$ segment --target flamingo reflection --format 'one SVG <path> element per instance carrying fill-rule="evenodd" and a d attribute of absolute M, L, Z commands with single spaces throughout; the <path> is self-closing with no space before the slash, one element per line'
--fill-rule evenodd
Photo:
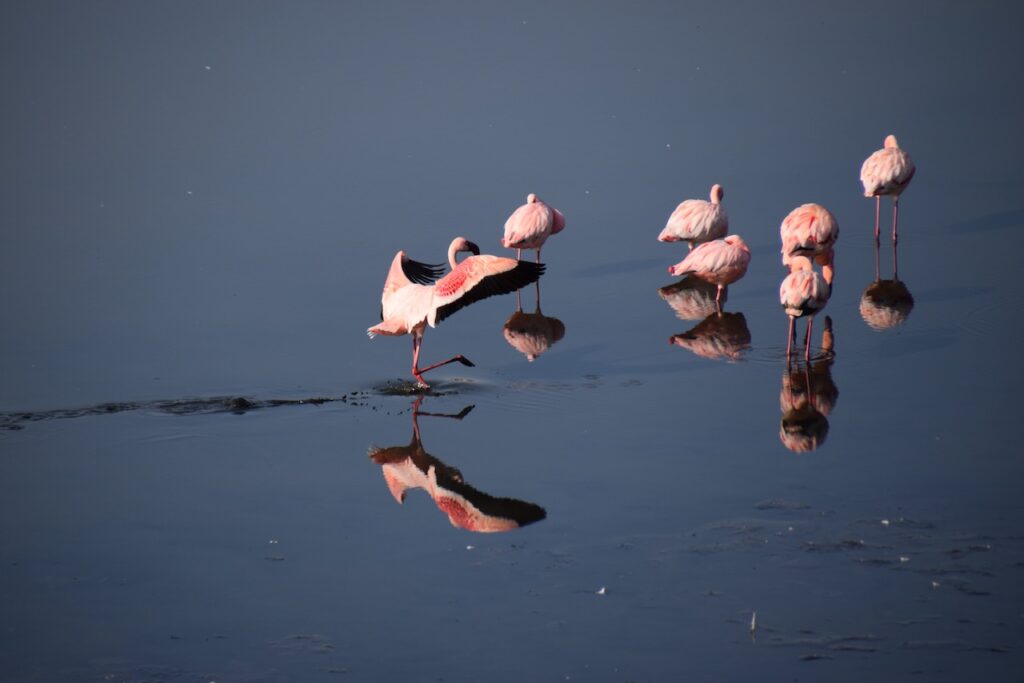
<path fill-rule="evenodd" d="M 751 335 L 743 313 L 715 312 L 708 316 L 688 331 L 671 336 L 669 342 L 675 345 L 689 350 L 700 357 L 716 360 L 720 359 L 732 362 L 741 360 L 743 355 L 751 346 Z"/>
<path fill-rule="evenodd" d="M 894 328 L 906 322 L 914 305 L 914 300 L 907 286 L 899 278 L 897 244 L 893 242 L 892 256 L 893 262 L 893 275 L 891 279 L 880 279 L 880 244 L 876 239 L 875 248 L 875 279 L 864 291 L 860 300 L 859 308 L 862 318 L 872 329 L 880 331 Z"/>
<path fill-rule="evenodd" d="M 423 396 L 418 396 L 412 406 L 413 437 L 408 446 L 370 447 L 369 458 L 381 466 L 389 491 L 398 503 L 403 503 L 408 489 L 419 488 L 426 490 L 436 504 L 448 517 L 453 526 L 476 532 L 496 532 L 507 531 L 545 519 L 546 511 L 535 504 L 510 498 L 498 498 L 480 491 L 465 483 L 459 470 L 447 465 L 426 451 L 422 444 L 418 422 L 418 416 L 446 417 L 461 420 L 473 409 L 469 405 L 457 414 L 431 413 L 419 411 Z"/>
<path fill-rule="evenodd" d="M 684 320 L 701 320 L 712 314 L 717 312 L 716 297 L 718 290 L 717 286 L 691 274 L 683 278 L 676 283 L 659 288 L 658 294 L 675 312 L 678 318 Z M 722 293 L 719 303 L 724 304 L 728 299 L 728 287 Z"/>
<path fill-rule="evenodd" d="M 557 318 L 544 315 L 541 311 L 539 282 L 538 280 L 535 310 L 532 314 L 523 312 L 520 293 L 516 292 L 516 310 L 503 326 L 503 334 L 507 342 L 531 362 L 547 351 L 555 343 L 561 340 L 565 334 L 565 325 Z"/>
<path fill-rule="evenodd" d="M 781 417 L 779 437 L 784 446 L 792 452 L 800 453 L 813 451 L 823 444 L 829 431 L 828 418 L 838 398 L 838 390 L 831 376 L 831 369 L 834 358 L 834 338 L 831 318 L 826 315 L 822 337 L 823 355 L 813 362 L 788 363 L 783 377 L 780 398 Z"/>

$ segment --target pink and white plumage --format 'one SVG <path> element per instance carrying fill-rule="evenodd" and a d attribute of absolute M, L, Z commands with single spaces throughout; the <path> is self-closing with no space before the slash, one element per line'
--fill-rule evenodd
<path fill-rule="evenodd" d="M 442 266 L 425 264 L 408 258 L 402 250 L 393 259 L 385 283 L 382 296 L 382 322 L 368 329 L 367 333 L 372 338 L 377 335 L 413 335 L 413 360 L 412 373 L 421 386 L 426 387 L 421 373 L 452 362 L 459 362 L 468 366 L 474 365 L 461 355 L 422 369 L 418 367 L 419 350 L 426 325 L 433 327 L 458 310 L 470 304 L 493 295 L 510 293 L 538 279 L 544 271 L 544 266 L 491 255 L 480 255 L 476 245 L 462 237 L 457 237 L 450 245 L 448 255 L 452 270 L 441 278 Z M 457 264 L 456 255 L 463 252 L 474 254 Z"/>
<path fill-rule="evenodd" d="M 883 148 L 872 153 L 864 162 L 861 169 L 860 177 L 864 190 L 864 197 L 876 197 L 876 215 L 875 236 L 877 241 L 879 237 L 879 217 L 881 196 L 886 195 L 892 196 L 894 205 L 893 216 L 893 240 L 897 239 L 898 202 L 901 194 L 909 184 L 916 170 L 915 166 L 909 155 L 899 147 L 896 137 L 890 134 L 885 139 Z"/>
<path fill-rule="evenodd" d="M 536 249 L 536 261 L 540 263 L 540 251 L 548 237 L 562 231 L 565 226 L 565 218 L 562 213 L 540 200 L 535 193 L 528 194 L 526 203 L 516 209 L 506 221 L 504 229 L 504 235 L 501 241 L 503 247 L 517 249 L 517 258 L 521 258 L 522 249 Z"/>
<path fill-rule="evenodd" d="M 691 274 L 718 287 L 716 303 L 720 301 L 723 288 L 743 277 L 747 270 L 750 260 L 750 250 L 739 235 L 731 235 L 723 239 L 715 240 L 701 244 L 692 251 L 680 263 L 669 267 L 669 273 L 675 276 L 683 276 Z"/>
<path fill-rule="evenodd" d="M 813 259 L 822 265 L 831 267 L 834 259 L 834 247 L 839 235 L 839 226 L 834 216 L 827 208 L 815 203 L 808 203 L 800 206 L 789 213 L 781 224 L 780 229 L 782 261 L 783 265 L 791 266 L 791 260 L 796 256 L 804 256 Z"/>
<path fill-rule="evenodd" d="M 688 241 L 691 251 L 696 244 L 724 237 L 727 233 L 729 225 L 727 213 L 721 203 L 724 196 L 722 185 L 714 184 L 710 192 L 710 201 L 695 199 L 688 199 L 679 204 L 670 216 L 665 227 L 658 236 L 658 241 L 667 242 Z"/>
<path fill-rule="evenodd" d="M 826 270 L 823 276 L 813 270 L 810 259 L 805 256 L 794 256 L 790 262 L 791 272 L 783 281 L 780 287 L 780 302 L 790 319 L 787 347 L 787 359 L 791 351 L 796 318 L 808 316 L 807 334 L 805 342 L 805 359 L 809 360 L 810 336 L 813 316 L 825 307 L 831 295 L 831 270 Z"/>

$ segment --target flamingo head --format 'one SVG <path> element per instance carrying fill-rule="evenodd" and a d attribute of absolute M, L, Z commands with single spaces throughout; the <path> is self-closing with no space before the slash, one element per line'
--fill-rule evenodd
<path fill-rule="evenodd" d="M 716 184 L 711 187 L 710 196 L 711 202 L 714 204 L 720 204 L 724 197 L 724 190 L 721 185 Z"/>
<path fill-rule="evenodd" d="M 528 205 L 529 204 L 536 203 L 539 199 L 535 193 L 530 193 L 527 197 L 526 201 Z"/>
<path fill-rule="evenodd" d="M 891 134 L 885 138 L 884 143 L 884 148 L 889 149 L 898 148 L 898 143 L 895 135 Z"/>
<path fill-rule="evenodd" d="M 456 258 L 459 253 L 469 253 L 473 255 L 480 255 L 480 248 L 476 244 L 463 237 L 459 236 L 454 239 L 449 246 L 448 255 L 449 261 L 452 268 L 456 267 Z"/>

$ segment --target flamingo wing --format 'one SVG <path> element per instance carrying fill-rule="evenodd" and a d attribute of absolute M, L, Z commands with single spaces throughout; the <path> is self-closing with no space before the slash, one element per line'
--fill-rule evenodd
<path fill-rule="evenodd" d="M 910 182 L 916 169 L 909 156 L 902 150 L 898 148 L 885 148 L 875 152 L 865 160 L 861 170 L 861 179 L 866 197 L 897 193 Z"/>
<path fill-rule="evenodd" d="M 443 264 L 428 264 L 410 259 L 403 254 L 403 258 L 401 262 L 401 267 L 405 277 L 413 283 L 426 285 L 431 284 L 441 278 L 444 273 L 445 267 Z"/>
<path fill-rule="evenodd" d="M 490 255 L 467 257 L 434 285 L 433 310 L 428 322 L 433 326 L 462 308 L 491 296 L 513 292 L 539 279 L 545 270 L 545 265 Z"/>

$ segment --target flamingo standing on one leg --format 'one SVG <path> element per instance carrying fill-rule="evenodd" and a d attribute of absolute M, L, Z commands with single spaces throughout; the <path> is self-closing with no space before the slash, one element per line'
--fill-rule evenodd
<path fill-rule="evenodd" d="M 369 336 L 411 334 L 413 339 L 413 353 L 412 374 L 422 388 L 429 388 L 421 374 L 454 361 L 473 367 L 472 363 L 461 354 L 421 369 L 418 365 L 421 342 L 427 324 L 433 327 L 456 311 L 472 303 L 494 295 L 509 293 L 537 280 L 544 273 L 544 266 L 491 255 L 481 255 L 478 246 L 462 237 L 456 237 L 450 245 L 447 253 L 452 270 L 441 278 L 442 266 L 426 264 L 409 259 L 402 250 L 397 253 L 388 272 L 382 296 L 382 322 L 366 330 Z M 456 255 L 466 251 L 473 254 L 457 264 Z"/>
<path fill-rule="evenodd" d="M 696 244 L 724 237 L 727 233 L 729 225 L 727 213 L 721 203 L 724 196 L 722 185 L 714 184 L 710 192 L 710 201 L 695 199 L 688 199 L 679 204 L 670 216 L 665 227 L 658 236 L 658 241 L 667 242 L 687 241 L 691 251 Z"/>
<path fill-rule="evenodd" d="M 783 281 L 780 287 L 780 302 L 790 319 L 787 347 L 787 360 L 791 354 L 796 318 L 808 316 L 805 344 L 805 361 L 810 359 L 810 344 L 812 323 L 814 315 L 825 307 L 831 294 L 832 274 L 831 268 L 823 269 L 823 276 L 813 270 L 809 257 L 797 255 L 790 260 L 791 272 Z"/>
<path fill-rule="evenodd" d="M 898 203 L 901 194 L 909 184 L 916 170 L 915 166 L 909 155 L 899 147 L 896 137 L 890 134 L 885 139 L 883 148 L 872 153 L 864 162 L 861 169 L 860 177 L 864 190 L 864 197 L 876 197 L 875 233 L 876 243 L 879 239 L 879 224 L 880 200 L 882 195 L 889 195 L 893 197 L 893 242 L 897 240 Z"/>
<path fill-rule="evenodd" d="M 517 249 L 517 259 L 521 259 L 523 249 L 536 249 L 536 262 L 539 263 L 541 250 L 548 237 L 562 231 L 565 226 L 565 217 L 560 211 L 551 207 L 539 199 L 535 193 L 528 194 L 526 203 L 517 208 L 505 222 L 504 235 L 501 241 L 503 247 Z"/>
<path fill-rule="evenodd" d="M 796 256 L 804 256 L 812 259 L 824 267 L 832 268 L 834 260 L 834 247 L 839 235 L 839 226 L 833 214 L 827 208 L 815 203 L 808 203 L 800 206 L 789 213 L 780 225 L 780 234 L 782 245 L 782 264 L 791 266 L 791 260 Z"/>
<path fill-rule="evenodd" d="M 675 276 L 684 276 L 690 274 L 712 284 L 717 285 L 716 304 L 720 310 L 720 304 L 723 288 L 743 277 L 747 270 L 750 260 L 750 250 L 739 235 L 731 235 L 723 239 L 715 240 L 701 244 L 692 251 L 678 264 L 669 267 L 669 273 Z"/>

